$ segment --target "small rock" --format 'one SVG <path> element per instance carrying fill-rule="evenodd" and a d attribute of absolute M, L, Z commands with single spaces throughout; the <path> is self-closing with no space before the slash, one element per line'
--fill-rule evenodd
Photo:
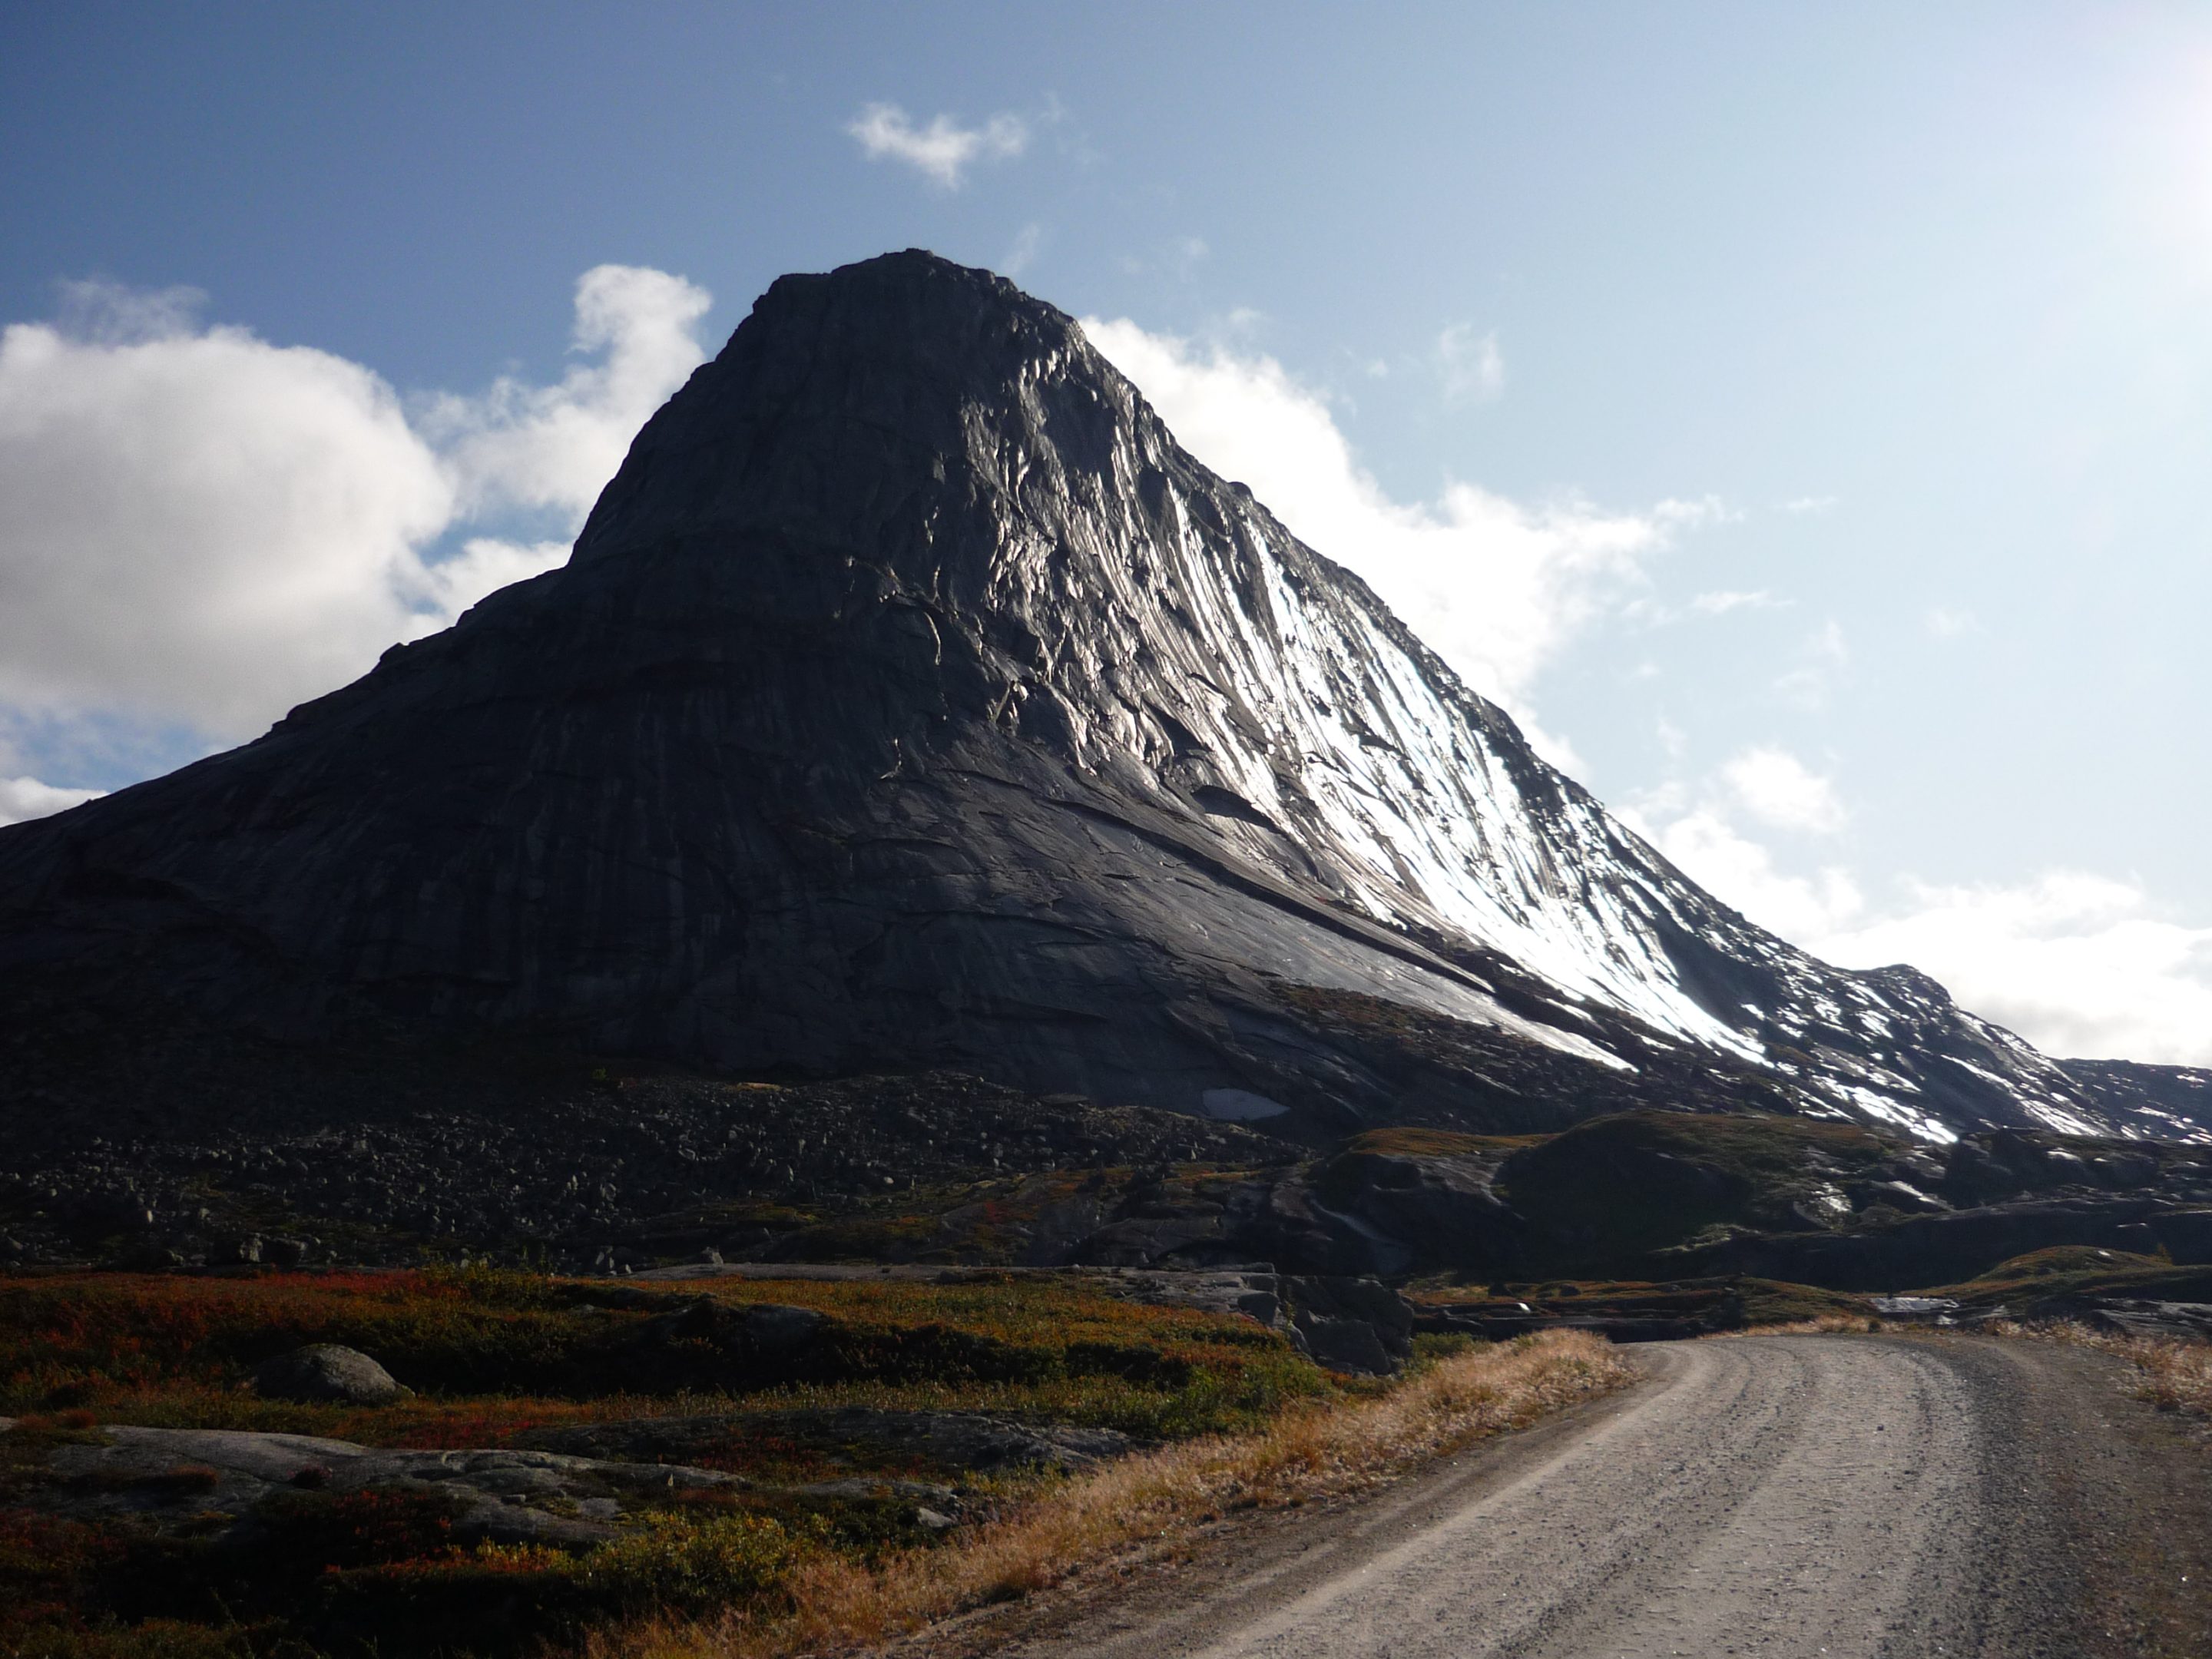
<path fill-rule="evenodd" d="M 265 1397 L 310 1402 L 336 1401 L 367 1405 L 389 1404 L 408 1392 L 374 1359 L 356 1349 L 336 1344 L 313 1344 L 269 1359 L 254 1370 L 252 1380 L 256 1391 Z"/>
<path fill-rule="evenodd" d="M 761 1304 L 747 1307 L 743 1318 L 745 1338 L 757 1352 L 780 1353 L 802 1346 L 828 1322 L 825 1316 L 814 1310 L 785 1304 Z"/>

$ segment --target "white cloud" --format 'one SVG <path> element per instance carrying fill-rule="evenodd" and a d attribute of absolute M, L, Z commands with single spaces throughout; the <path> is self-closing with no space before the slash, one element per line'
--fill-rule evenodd
<path fill-rule="evenodd" d="M 503 381 L 479 398 L 435 399 L 416 423 L 390 386 L 367 368 L 310 348 L 271 345 L 243 328 L 196 326 L 186 298 L 82 288 L 69 295 L 71 326 L 18 323 L 0 335 L 0 714 L 180 727 L 218 741 L 252 734 L 295 702 L 356 677 L 392 642 L 438 627 L 494 587 L 561 562 L 561 543 L 477 538 L 448 559 L 435 555 L 449 530 L 495 507 L 534 509 L 572 530 L 617 465 L 635 428 L 702 356 L 690 333 L 708 302 L 702 291 L 659 272 L 605 265 L 578 283 L 576 348 L 596 356 L 549 388 Z M 9 809 L 61 801 L 18 790 Z"/>
<path fill-rule="evenodd" d="M 1505 368 L 1494 331 L 1477 336 L 1472 325 L 1462 323 L 1446 327 L 1439 335 L 1434 348 L 1434 357 L 1446 400 L 1454 403 L 1492 400 L 1502 395 L 1505 383 Z"/>
<path fill-rule="evenodd" d="M 946 113 L 936 115 L 927 127 L 916 127 L 903 108 L 890 102 L 868 104 L 846 128 L 871 161 L 890 159 L 912 167 L 943 189 L 957 189 L 965 169 L 978 160 L 1004 160 L 1020 155 L 1030 138 L 1027 123 L 1016 114 L 1004 112 L 993 116 L 979 128 L 963 127 Z"/>
<path fill-rule="evenodd" d="M 1032 265 L 1042 246 L 1043 232 L 1042 226 L 1033 221 L 1023 225 L 1001 265 L 1001 274 L 1012 278 L 1018 276 Z"/>
<path fill-rule="evenodd" d="M 1781 511 L 1794 515 L 1820 514 L 1831 511 L 1839 503 L 1839 498 L 1833 495 L 1796 497 L 1781 503 Z"/>
<path fill-rule="evenodd" d="M 1971 611 L 1936 605 L 1923 614 L 1923 627 L 1931 636 L 1940 639 L 1956 638 L 1983 632 L 1981 623 Z"/>
<path fill-rule="evenodd" d="M 1714 590 L 1697 594 L 1679 605 L 1647 595 L 1627 601 L 1620 609 L 1621 619 L 1653 629 L 1673 627 L 1686 620 L 1725 617 L 1735 612 L 1789 609 L 1795 602 L 1764 590 Z M 1708 524 L 1733 522 L 1741 516 L 1716 501 L 1693 502 L 1662 501 L 1653 511 L 1654 519 L 1670 529 L 1698 527 Z"/>
<path fill-rule="evenodd" d="M 1784 870 L 1771 848 L 1740 827 L 1739 814 L 1793 828 L 1826 828 L 1840 823 L 1844 808 L 1830 787 L 1779 751 L 1750 750 L 1696 792 L 1677 781 L 1642 796 L 1620 816 L 1695 881 L 1748 917 L 1828 962 L 1860 969 L 1905 962 L 1942 981 L 1962 1006 L 2018 1032 L 2048 1054 L 2212 1065 L 2212 927 L 2191 927 L 2163 915 L 2141 885 L 2081 871 L 2052 870 L 2016 884 L 1942 885 L 1906 878 L 1881 902 L 1871 902 L 1850 870 L 1831 863 L 1802 875 Z"/>
<path fill-rule="evenodd" d="M 2180 1064 L 2212 1065 L 2212 927 L 2189 927 L 2160 915 L 2149 896 L 2137 884 L 2080 871 L 2056 870 L 2015 885 L 1907 885 L 1905 901 L 1891 912 L 1827 933 L 1820 953 L 1844 966 L 1869 967 L 1904 960 L 1935 975 L 1966 1007 L 2021 1033 L 2048 1053 Z"/>
<path fill-rule="evenodd" d="M 1776 678 L 1774 690 L 1799 708 L 1817 710 L 1826 706 L 1834 678 L 1850 661 L 1850 652 L 1840 624 L 1832 618 L 1803 640 L 1799 649 L 1799 665 Z"/>
<path fill-rule="evenodd" d="M 221 328 L 106 343 L 71 338 L 45 325 L 15 325 L 0 339 L 0 699 L 39 708 L 99 708 L 182 720 L 224 734 L 243 735 L 302 696 L 329 689 L 360 671 L 408 626 L 400 584 L 453 513 L 454 486 L 383 381 L 362 367 L 308 348 L 272 346 L 239 329 Z"/>
<path fill-rule="evenodd" d="M 185 285 L 155 290 L 135 289 L 106 280 L 81 280 L 59 283 L 61 330 L 70 337 L 105 344 L 129 343 L 193 331 L 209 298 L 204 290 Z"/>
<path fill-rule="evenodd" d="M 567 562 L 571 543 L 560 539 L 526 544 L 494 538 L 474 538 L 467 541 L 459 552 L 432 563 L 421 563 L 404 575 L 399 585 L 402 596 L 422 607 L 405 630 L 404 638 L 418 638 L 443 628 L 480 599 L 500 588 L 556 568 Z"/>
<path fill-rule="evenodd" d="M 1863 902 L 1855 878 L 1841 866 L 1825 866 L 1808 878 L 1784 872 L 1769 848 L 1745 834 L 1736 821 L 1744 817 L 1772 828 L 1819 836 L 1841 830 L 1848 814 L 1832 782 L 1779 747 L 1766 745 L 1742 750 L 1694 788 L 1678 779 L 1633 798 L 1620 811 L 1620 817 L 1696 882 L 1759 924 L 1802 945 L 1848 925 L 1862 913 Z M 1669 755 L 1679 756 L 1686 746 L 1686 734 L 1662 718 L 1659 739 Z"/>
<path fill-rule="evenodd" d="M 572 351 L 599 359 L 575 366 L 556 386 L 531 386 L 505 377 L 477 397 L 441 397 L 429 403 L 420 424 L 447 459 L 459 489 L 461 512 L 471 516 L 506 506 L 553 509 L 578 527 L 641 425 L 704 358 L 694 330 L 713 302 L 705 289 L 656 270 L 608 264 L 588 270 L 577 283 Z"/>
<path fill-rule="evenodd" d="M 1723 616 L 1739 610 L 1763 610 L 1785 607 L 1789 602 L 1778 599 L 1767 591 L 1718 590 L 1696 594 L 1688 603 L 1689 611 L 1702 616 Z"/>
<path fill-rule="evenodd" d="M 1865 901 L 1852 875 L 1841 866 L 1825 866 L 1808 877 L 1787 874 L 1778 867 L 1770 849 L 1745 836 L 1730 820 L 1725 805 L 1710 802 L 1654 823 L 1648 802 L 1642 810 L 1624 811 L 1622 817 L 1692 880 L 1756 923 L 1808 949 L 1857 918 Z"/>
<path fill-rule="evenodd" d="M 1830 780 L 1812 771 L 1789 751 L 1772 746 L 1758 746 L 1742 751 L 1724 764 L 1721 775 L 1735 801 L 1756 820 L 1771 827 L 1831 835 L 1843 828 L 1847 814 Z"/>
<path fill-rule="evenodd" d="M 33 777 L 0 777 L 0 826 L 50 815 L 100 797 L 104 792 L 88 789 L 63 788 L 47 785 Z"/>
<path fill-rule="evenodd" d="M 1120 269 L 1131 276 L 1161 275 L 1179 282 L 1189 282 L 1212 254 L 1210 245 L 1203 237 L 1187 234 L 1169 239 L 1145 255 L 1124 253 L 1116 257 Z M 1248 307 L 1239 307 L 1231 313 L 1232 329 L 1261 320 L 1261 313 Z M 1241 325 L 1232 320 L 1241 317 L 1248 320 Z"/>
<path fill-rule="evenodd" d="M 1656 504 L 1652 515 L 1661 522 L 1674 528 L 1691 528 L 1740 522 L 1745 514 L 1717 495 L 1710 495 L 1692 499 L 1668 498 Z"/>
<path fill-rule="evenodd" d="M 1409 505 L 1394 501 L 1361 465 L 1321 396 L 1293 381 L 1276 361 L 1148 332 L 1130 321 L 1086 319 L 1083 327 L 1097 348 L 1138 385 L 1186 447 L 1221 475 L 1244 482 L 1302 540 L 1362 574 L 1402 618 L 1482 694 L 1510 704 L 1527 725 L 1526 698 L 1536 673 L 1638 570 L 1677 523 L 1695 521 L 1704 503 L 1668 503 L 1642 515 L 1607 514 L 1576 500 L 1531 508 L 1464 483 L 1449 483 L 1435 502 Z M 1541 740 L 1547 756 L 1561 757 L 1565 747 L 1554 738 Z"/>

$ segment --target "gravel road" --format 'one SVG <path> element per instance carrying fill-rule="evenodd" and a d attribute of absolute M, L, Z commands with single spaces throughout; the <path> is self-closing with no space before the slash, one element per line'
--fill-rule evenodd
<path fill-rule="evenodd" d="M 1489 1655 L 1563 1659 L 1660 1656 L 2052 1656 L 2211 1653 L 2212 1455 L 2197 1431 L 2127 1398 L 2112 1361 L 2047 1344 L 1985 1340 L 1778 1337 L 1655 1346 L 1636 1351 L 1648 1380 L 1632 1392 L 1549 1428 L 1485 1447 L 1381 1501 L 1318 1520 L 1222 1537 L 1197 1560 L 1021 1647 L 1024 1654 L 1153 1659 L 1402 1659 Z"/>

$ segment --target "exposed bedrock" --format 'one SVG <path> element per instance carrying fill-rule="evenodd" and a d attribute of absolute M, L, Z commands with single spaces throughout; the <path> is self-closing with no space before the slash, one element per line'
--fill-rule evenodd
<path fill-rule="evenodd" d="M 1068 318 L 994 276 L 914 252 L 774 284 L 725 349 L 647 424 L 562 569 L 493 594 L 446 632 L 392 650 L 361 681 L 295 710 L 260 740 L 51 819 L 0 830 L 0 994 L 40 1022 L 92 1011 L 91 1067 L 153 1016 L 308 1045 L 491 1034 L 565 1051 L 655 1057 L 727 1073 L 828 1075 L 955 1065 L 1014 1085 L 1270 1123 L 1311 1139 L 1384 1121 L 1531 1130 L 1633 1104 L 1803 1111 L 1887 1122 L 1928 1138 L 1985 1121 L 2133 1133 L 2187 1128 L 2173 1099 L 2106 1073 L 2087 1085 L 1906 969 L 1846 974 L 1809 958 L 1711 899 L 1553 769 L 1346 571 L 1308 549 L 1246 490 L 1197 464 Z"/>

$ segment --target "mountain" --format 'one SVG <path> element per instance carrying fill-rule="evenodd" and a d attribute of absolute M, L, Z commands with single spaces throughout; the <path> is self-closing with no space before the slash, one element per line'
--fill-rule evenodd
<path fill-rule="evenodd" d="M 561 569 L 492 594 L 442 634 L 392 649 L 359 682 L 295 710 L 260 740 L 54 817 L 0 830 L 0 994 L 93 1018 L 103 1049 L 170 1018 L 301 1046 L 459 1033 L 761 1076 L 957 1066 L 1014 1085 L 1249 1120 L 1310 1136 L 1391 1121 L 1532 1129 L 1639 1103 L 1856 1117 L 1939 1140 L 1978 1123 L 2166 1137 L 2193 1128 L 2172 1093 L 2067 1071 L 1906 968 L 1845 973 L 1807 957 L 1705 894 L 1532 750 L 1505 713 L 1469 691 L 1353 574 L 1303 544 L 1249 492 L 1194 461 L 1071 319 L 993 276 L 914 251 L 775 283 L 718 356 L 647 423 Z"/>

